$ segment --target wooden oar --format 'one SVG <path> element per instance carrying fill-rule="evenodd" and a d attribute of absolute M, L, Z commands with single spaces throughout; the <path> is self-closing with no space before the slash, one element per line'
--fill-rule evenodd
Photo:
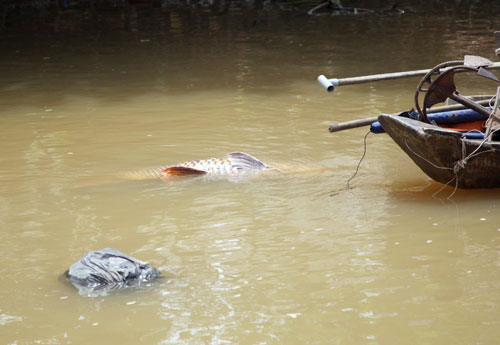
<path fill-rule="evenodd" d="M 374 117 L 371 117 L 363 119 L 349 121 L 341 123 L 335 123 L 329 126 L 329 132 L 336 132 L 344 130 L 366 126 L 370 125 L 378 120 L 378 116 Z M 428 110 L 427 113 L 432 113 L 465 109 L 464 105 L 458 104 L 452 105 L 433 108 Z M 491 99 L 485 99 L 475 102 L 481 105 L 488 105 Z"/>

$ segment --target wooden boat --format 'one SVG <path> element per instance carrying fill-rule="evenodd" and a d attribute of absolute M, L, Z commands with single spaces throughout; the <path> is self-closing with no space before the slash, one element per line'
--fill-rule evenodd
<path fill-rule="evenodd" d="M 385 131 L 414 162 L 419 168 L 431 178 L 438 182 L 465 189 L 480 188 L 500 188 L 500 142 L 494 141 L 484 141 L 484 139 L 469 139 L 461 132 L 416 120 L 395 115 L 382 114 L 377 118 Z"/>
<path fill-rule="evenodd" d="M 454 79 L 455 73 L 470 72 L 500 84 L 500 80 L 489 69 L 500 68 L 500 64 L 478 56 L 466 55 L 463 60 L 454 60 L 441 63 L 430 69 L 338 79 L 329 79 L 322 75 L 318 76 L 318 81 L 327 91 L 332 92 L 338 86 L 424 75 L 417 86 L 414 100 L 416 109 L 398 114 L 381 114 L 376 119 L 370 118 L 331 125 L 328 131 L 332 132 L 369 125 L 372 133 L 386 132 L 415 163 L 425 173 L 437 182 L 463 189 L 500 188 L 500 142 L 495 139 L 500 133 L 500 85 L 495 96 L 488 96 L 482 100 L 463 96 L 456 88 Z M 454 106 L 430 109 L 435 105 L 451 101 L 458 103 L 463 110 L 455 110 Z M 500 32 L 495 32 L 497 43 L 497 54 L 500 50 Z"/>
<path fill-rule="evenodd" d="M 500 87 L 497 88 L 496 96 L 489 100 L 494 103 L 493 107 L 480 105 L 472 98 L 463 96 L 457 91 L 454 80 L 455 73 L 466 71 L 472 72 L 500 84 L 499 78 L 487 69 L 492 63 L 488 60 L 475 56 L 466 56 L 463 61 L 451 61 L 440 64 L 431 69 L 418 84 L 415 96 L 415 112 L 406 112 L 407 117 L 382 114 L 377 118 L 384 130 L 417 165 L 430 177 L 440 183 L 466 189 L 479 188 L 500 188 L 500 142 L 496 141 L 496 134 L 500 129 L 500 111 L 499 107 Z M 451 100 L 463 105 L 466 109 L 457 111 L 429 114 L 432 105 Z M 422 106 L 419 101 L 421 92 L 425 93 Z M 438 75 L 433 81 L 432 76 L 439 71 Z M 445 65 L 449 70 L 440 71 Z"/>

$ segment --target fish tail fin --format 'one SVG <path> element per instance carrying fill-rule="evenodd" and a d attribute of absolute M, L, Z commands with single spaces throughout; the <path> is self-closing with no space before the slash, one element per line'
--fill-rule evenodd
<path fill-rule="evenodd" d="M 228 159 L 232 165 L 240 169 L 259 169 L 261 170 L 270 168 L 261 161 L 254 157 L 246 153 L 242 152 L 233 152 L 227 154 Z"/>
<path fill-rule="evenodd" d="M 163 173 L 169 176 L 176 176 L 195 175 L 201 175 L 206 173 L 205 171 L 192 168 L 188 167 L 178 166 L 172 166 L 163 170 L 162 173 Z"/>

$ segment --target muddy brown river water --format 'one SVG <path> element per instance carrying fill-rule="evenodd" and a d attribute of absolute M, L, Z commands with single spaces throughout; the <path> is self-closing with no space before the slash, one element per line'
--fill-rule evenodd
<path fill-rule="evenodd" d="M 327 130 L 330 123 L 410 109 L 417 80 L 411 79 L 341 87 L 330 95 L 315 81 L 318 74 L 341 77 L 425 68 L 468 54 L 478 54 L 495 61 L 493 31 L 499 29 L 500 7 L 480 7 L 470 11 L 433 11 L 384 16 L 311 16 L 267 7 L 261 13 L 249 15 L 237 9 L 222 17 L 205 11 L 131 9 L 99 12 L 95 18 L 78 11 L 55 17 L 13 23 L 0 33 L 0 338 L 1 344 L 495 344 L 500 338 L 500 195 L 498 191 L 459 191 L 448 201 L 453 189 L 432 183 L 386 135 L 368 135 L 366 156 L 349 190 L 344 190 L 363 153 L 364 128 L 332 134 Z M 163 278 L 138 290 L 125 290 L 98 297 L 80 296 L 60 275 L 87 251 L 113 247 L 160 268 Z M 220 157 L 231 151 L 245 151 L 267 163 L 285 166 L 282 174 L 232 180 L 114 181 L 114 173 L 203 158 Z M 494 85 L 464 76 L 458 86 L 466 93 L 494 92 Z"/>

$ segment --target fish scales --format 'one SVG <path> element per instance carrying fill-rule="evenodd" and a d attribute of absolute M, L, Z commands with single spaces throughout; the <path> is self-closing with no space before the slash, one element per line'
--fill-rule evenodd
<path fill-rule="evenodd" d="M 221 175 L 234 173 L 238 172 L 242 169 L 235 166 L 234 167 L 228 159 L 214 158 L 209 159 L 192 161 L 181 163 L 174 166 L 176 166 L 192 168 L 198 170 L 213 174 L 221 174 Z M 164 170 L 169 168 L 170 167 L 165 167 Z"/>
<path fill-rule="evenodd" d="M 242 152 L 228 153 L 227 158 L 212 158 L 200 160 L 189 161 L 173 165 L 169 165 L 153 168 L 128 172 L 120 175 L 127 179 L 141 180 L 155 178 L 165 179 L 171 176 L 191 175 L 196 174 L 225 175 L 230 175 L 250 171 L 272 169 L 252 156 Z"/>

